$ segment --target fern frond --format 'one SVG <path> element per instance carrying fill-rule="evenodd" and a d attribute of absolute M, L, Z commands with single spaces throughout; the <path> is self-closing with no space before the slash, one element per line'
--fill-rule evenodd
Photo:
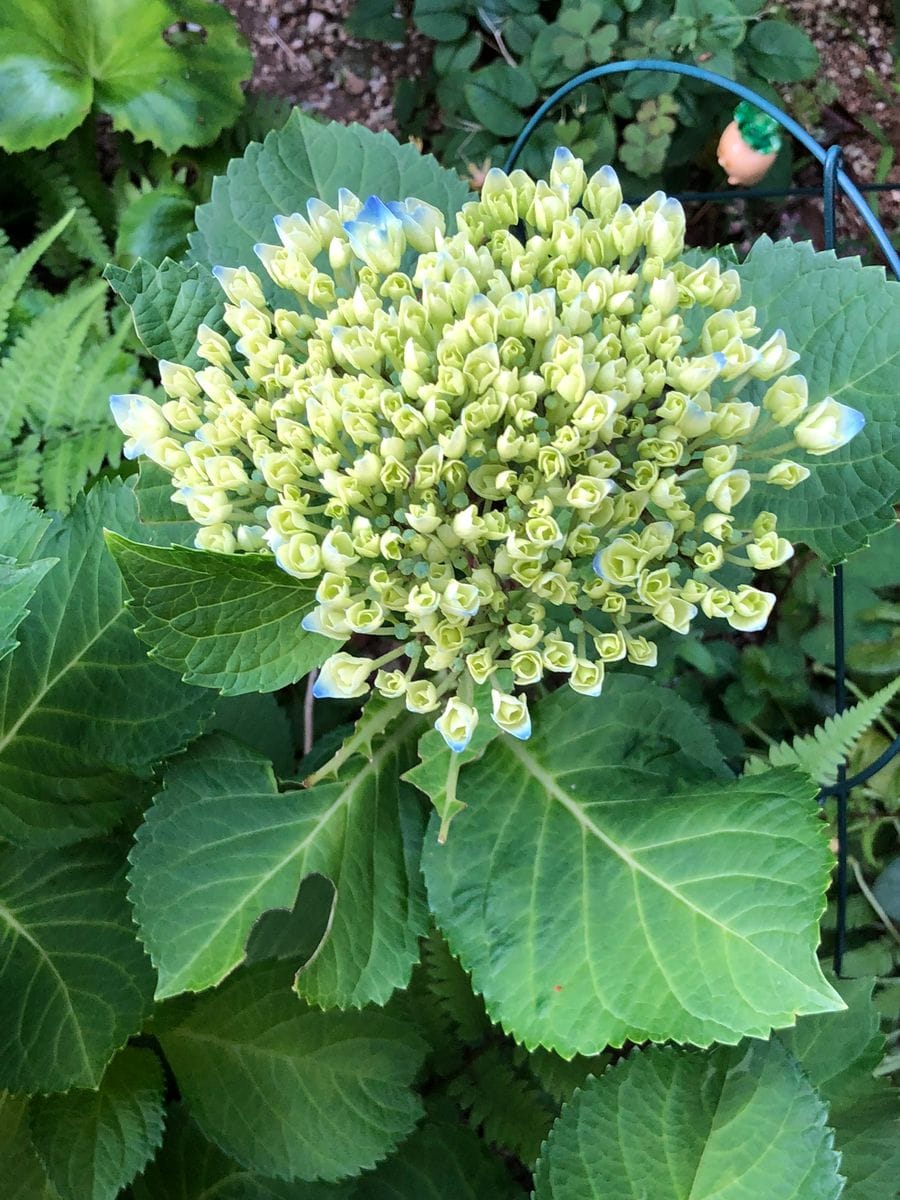
<path fill-rule="evenodd" d="M 102 268 L 112 255 L 103 230 L 90 205 L 63 164 L 44 154 L 28 155 L 19 168 L 24 181 L 37 202 L 39 222 L 46 227 L 57 221 L 61 213 L 71 211 L 72 216 L 59 243 L 80 263 L 85 261 Z M 51 269 L 72 274 L 72 263 L 57 255 L 48 257 L 47 262 Z"/>
<path fill-rule="evenodd" d="M 591 1056 L 577 1055 L 569 1061 L 549 1050 L 539 1047 L 530 1052 L 517 1045 L 515 1057 L 518 1065 L 526 1067 L 545 1092 L 558 1104 L 569 1101 L 576 1088 L 581 1087 L 589 1075 L 600 1076 L 610 1061 L 610 1056 L 606 1054 Z"/>
<path fill-rule="evenodd" d="M 799 766 L 820 786 L 828 786 L 836 781 L 838 768 L 845 760 L 862 734 L 876 721 L 900 689 L 900 676 L 876 693 L 850 708 L 829 718 L 809 734 L 770 746 L 767 758 L 756 757 L 748 761 L 744 769 L 744 775 L 761 773 L 775 766 Z"/>
<path fill-rule="evenodd" d="M 106 462 L 115 468 L 121 459 L 122 436 L 110 419 L 104 424 L 95 424 L 79 430 L 66 430 L 50 437 L 41 448 L 39 481 L 41 498 L 47 508 L 59 511 L 67 510 L 90 478 L 98 473 Z"/>
<path fill-rule="evenodd" d="M 510 1059 L 508 1045 L 489 1047 L 469 1064 L 466 1070 L 449 1083 L 447 1090 L 466 1114 L 470 1124 L 481 1131 L 487 1141 L 514 1154 L 527 1164 L 533 1163 L 558 1111 L 543 1092 L 531 1079 L 520 1074 Z"/>
<path fill-rule="evenodd" d="M 437 931 L 423 943 L 422 959 L 427 986 L 435 1004 L 461 1041 L 473 1045 L 480 1042 L 491 1027 L 482 1001 L 473 991 L 469 977 L 459 962 L 452 954 L 442 936 Z"/>
<path fill-rule="evenodd" d="M 33 320 L 18 337 L 0 364 L 0 438 L 15 439 L 26 419 L 34 430 L 42 430 L 47 423 L 45 416 L 55 411 L 69 393 L 88 330 L 103 314 L 105 286 L 102 280 L 92 286 L 71 292 Z"/>
<path fill-rule="evenodd" d="M 38 435 L 29 435 L 14 446 L 7 443 L 0 443 L 0 490 L 8 495 L 23 496 L 32 499 L 37 497 L 39 491 L 40 457 L 39 449 L 40 439 Z"/>
<path fill-rule="evenodd" d="M 2 346 L 7 334 L 9 317 L 13 304 L 24 286 L 31 271 L 40 259 L 73 219 L 75 213 L 69 210 L 56 223 L 36 238 L 30 245 L 11 257 L 7 255 L 0 269 L 0 346 Z"/>

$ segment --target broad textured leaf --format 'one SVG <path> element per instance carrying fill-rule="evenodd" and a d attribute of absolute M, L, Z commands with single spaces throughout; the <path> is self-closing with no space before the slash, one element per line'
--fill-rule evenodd
<path fill-rule="evenodd" d="M 42 148 L 69 135 L 84 119 L 93 104 L 111 116 L 114 129 L 128 131 L 139 141 L 147 140 L 171 154 L 184 146 L 209 144 L 239 114 L 243 101 L 240 83 L 250 75 L 252 61 L 227 11 L 203 0 L 36 0 L 7 0 L 0 21 L 0 41 L 4 49 L 4 70 L 0 87 L 0 146 L 9 151 Z M 202 35 L 178 35 L 176 22 L 191 21 L 203 29 Z"/>
<path fill-rule="evenodd" d="M 825 456 L 809 457 L 803 450 L 790 451 L 786 457 L 809 463 L 814 475 L 794 490 L 768 489 L 765 506 L 778 515 L 779 531 L 791 540 L 804 542 L 829 562 L 836 562 L 866 545 L 870 536 L 894 523 L 893 504 L 900 490 L 900 425 L 897 421 L 896 400 L 900 387 L 900 350 L 895 333 L 900 323 L 900 283 L 887 280 L 881 267 L 860 267 L 857 259 L 837 259 L 832 252 L 816 253 L 809 243 L 773 242 L 765 236 L 757 241 L 739 270 L 742 283 L 741 303 L 757 307 L 757 323 L 765 329 L 783 328 L 789 345 L 802 354 L 797 366 L 809 379 L 811 403 L 828 395 L 866 414 L 866 426 L 846 447 Z M 775 430 L 760 440 L 758 449 L 785 444 L 785 430 Z M 767 458 L 764 453 L 753 469 L 762 470 L 785 453 Z"/>
<path fill-rule="evenodd" d="M 821 974 L 814 952 L 831 860 L 814 803 L 815 786 L 798 772 L 783 769 L 737 782 L 717 775 L 718 755 L 710 733 L 677 696 L 642 679 L 621 675 L 598 702 L 561 689 L 538 704 L 533 737 L 524 744 L 505 738 L 492 743 L 480 760 L 462 769 L 458 793 L 470 806 L 457 817 L 445 847 L 428 830 L 423 861 L 432 911 L 494 1018 L 526 1046 L 543 1045 L 564 1055 L 593 1054 L 624 1041 L 735 1042 L 744 1035 L 766 1036 L 773 1027 L 791 1024 L 797 1014 L 832 1010 L 842 1003 Z"/>
<path fill-rule="evenodd" d="M 240 1165 L 203 1137 L 181 1105 L 168 1115 L 165 1141 L 155 1160 L 135 1182 L 132 1189 L 134 1200 L 353 1200 L 353 1183 L 333 1184 L 275 1180 Z"/>
<path fill-rule="evenodd" d="M 282 571 L 271 556 L 251 554 L 228 555 L 182 547 L 153 547 L 110 532 L 106 539 L 132 598 L 130 607 L 138 622 L 137 634 L 151 646 L 150 657 L 156 662 L 183 675 L 186 682 L 220 690 L 226 695 L 274 691 L 298 680 L 336 651 L 339 642 L 302 630 L 301 620 L 315 605 L 315 587 Z"/>
<path fill-rule="evenodd" d="M 375 1165 L 410 1131 L 422 1113 L 420 1101 L 409 1089 L 426 1051 L 424 1045 L 400 1023 L 376 1010 L 354 1013 L 327 1013 L 310 1008 L 291 991 L 291 972 L 280 965 L 246 969 L 197 1002 L 181 1024 L 159 1035 L 191 1114 L 208 1137 L 244 1165 L 279 1178 L 338 1180 Z"/>
<path fill-rule="evenodd" d="M 221 735 L 212 735 L 171 765 L 162 791 L 147 814 L 132 851 L 131 896 L 140 933 L 159 972 L 158 997 L 214 986 L 243 960 L 248 936 L 261 915 L 271 909 L 291 910 L 301 881 L 314 872 L 333 880 L 337 893 L 329 937 L 297 982 L 298 990 L 310 1001 L 324 1006 L 359 1007 L 370 1002 L 385 1003 L 395 988 L 405 986 L 418 955 L 418 938 L 425 932 L 426 916 L 418 865 L 422 834 L 422 812 L 413 792 L 398 781 L 410 757 L 416 729 L 395 724 L 369 758 L 352 757 L 336 780 L 279 794 L 270 764 L 253 751 Z"/>
<path fill-rule="evenodd" d="M 524 1194 L 511 1180 L 500 1160 L 490 1153 L 484 1141 L 466 1126 L 426 1123 L 370 1176 L 364 1177 L 351 1194 L 353 1200 L 483 1200 L 522 1200 Z"/>
<path fill-rule="evenodd" d="M 296 110 L 282 129 L 270 133 L 263 144 L 250 144 L 242 158 L 230 162 L 226 176 L 215 179 L 211 201 L 197 210 L 198 233 L 191 236 L 192 258 L 208 264 L 253 265 L 256 261 L 252 248 L 256 242 L 274 242 L 273 216 L 304 210 L 307 199 L 316 195 L 329 204 L 336 204 L 338 189 L 346 187 L 363 197 L 375 192 L 385 201 L 414 196 L 432 203 L 450 217 L 470 198 L 467 187 L 456 174 L 440 167 L 431 155 L 422 155 L 414 146 L 400 143 L 387 132 L 373 133 L 359 125 L 341 126 L 333 122 L 325 125 Z"/>
<path fill-rule="evenodd" d="M 174 504 L 172 500 L 172 476 L 148 459 L 141 459 L 137 476 L 130 476 L 128 483 L 136 497 L 140 524 L 137 538 L 141 543 L 164 546 L 179 545 L 193 547 L 197 528 L 184 506 Z"/>
<path fill-rule="evenodd" d="M 882 1200 L 896 1193 L 896 1183 L 900 1175 L 900 1116 L 898 1112 L 899 1092 L 884 1079 L 873 1078 L 873 1071 L 883 1055 L 885 1040 L 880 1029 L 879 1013 L 872 1001 L 873 979 L 839 980 L 834 985 L 848 1006 L 845 1012 L 802 1018 L 795 1028 L 778 1035 L 801 1065 L 810 1080 L 829 1107 L 829 1124 L 834 1128 L 836 1147 L 841 1154 L 841 1171 L 848 1181 L 843 1200 Z"/>
<path fill-rule="evenodd" d="M 778 1043 L 753 1043 L 701 1053 L 660 1047 L 635 1053 L 598 1079 L 592 1078 L 564 1109 L 542 1150 L 535 1177 L 535 1200 L 592 1200 L 599 1197 L 651 1197 L 658 1200 L 837 1200 L 842 1190 L 838 1156 L 832 1148 L 833 1135 L 826 1125 L 826 1110 L 795 1063 Z"/>
<path fill-rule="evenodd" d="M 34 1148 L 29 1129 L 27 1097 L 13 1096 L 0 1092 L 0 1178 L 3 1182 L 3 1200 L 61 1200 L 58 1194 L 48 1179 Z"/>
<path fill-rule="evenodd" d="M 115 292 L 130 306 L 136 332 L 147 351 L 155 357 L 199 367 L 204 365 L 195 353 L 197 328 L 204 323 L 218 328 L 224 311 L 224 294 L 207 267 L 197 263 L 187 266 L 167 258 L 157 268 L 141 258 L 129 271 L 117 266 L 108 266 L 103 274 Z"/>
<path fill-rule="evenodd" d="M 75 1089 L 63 1095 L 36 1097 L 30 1102 L 32 1140 L 48 1174 L 63 1200 L 112 1200 L 150 1160 L 162 1141 L 164 1120 L 164 1078 L 161 1063 L 152 1050 L 128 1047 L 112 1060 L 96 1090 Z"/>
<path fill-rule="evenodd" d="M 15 1091 L 62 1091 L 72 1087 L 96 1087 L 112 1054 L 137 1030 L 150 1006 L 153 988 L 152 971 L 136 939 L 127 904 L 120 846 L 115 843 L 83 842 L 75 847 L 37 852 L 0 847 L 0 993 L 3 997 L 3 1019 L 0 1023 L 0 1086 Z"/>
<path fill-rule="evenodd" d="M 131 490 L 120 484 L 100 484 L 78 503 L 69 519 L 57 522 L 40 543 L 37 554 L 60 560 L 40 584 L 30 602 L 31 612 L 18 628 L 19 648 L 0 663 L 0 834 L 12 839 L 49 843 L 76 839 L 107 828 L 131 812 L 137 797 L 135 777 L 148 777 L 155 763 L 182 748 L 196 733 L 212 706 L 207 694 L 184 687 L 174 675 L 149 661 L 126 612 L 121 576 L 103 544 L 101 529 L 109 525 L 132 533 L 137 529 L 136 504 Z"/>
<path fill-rule="evenodd" d="M 49 520 L 24 499 L 0 494 L 0 659 L 5 657 L 19 644 L 14 635 L 17 628 L 29 611 L 28 604 L 40 582 L 55 562 L 47 557 L 33 562 L 33 555 L 46 529 Z"/>

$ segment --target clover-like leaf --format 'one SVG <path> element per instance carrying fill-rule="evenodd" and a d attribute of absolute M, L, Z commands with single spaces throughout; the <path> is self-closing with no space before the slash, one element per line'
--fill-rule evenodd
<path fill-rule="evenodd" d="M 589 1200 L 601 1196 L 652 1196 L 654 1200 L 772 1200 L 836 1200 L 844 1188 L 824 1106 L 796 1064 L 777 1042 L 754 1043 L 702 1053 L 658 1047 L 635 1053 L 597 1079 L 592 1077 L 562 1113 L 543 1147 L 535 1176 L 535 1200 Z"/>
<path fill-rule="evenodd" d="M 438 845 L 434 820 L 426 840 L 423 862 L 431 905 L 439 924 L 496 1021 L 530 1047 L 540 1044 L 566 1055 L 599 1053 L 609 1043 L 668 1039 L 705 1045 L 715 1040 L 730 1043 L 793 1022 L 797 1014 L 838 1009 L 843 1003 L 822 975 L 814 954 L 830 859 L 814 803 L 815 786 L 798 772 L 783 769 L 736 782 L 722 775 L 712 735 L 673 693 L 633 677 L 618 677 L 598 705 L 561 688 L 536 706 L 535 732 L 527 744 L 500 738 L 460 773 L 458 796 L 470 806 L 456 817 L 446 845 Z"/>
<path fill-rule="evenodd" d="M 339 1180 L 375 1165 L 414 1127 L 422 1112 L 421 1102 L 409 1089 L 424 1056 L 426 1046 L 400 1022 L 374 1009 L 361 1012 L 323 1012 L 306 1006 L 291 990 L 292 972 L 279 963 L 246 969 L 198 1001 L 181 1023 L 160 1033 L 160 1038 L 190 1112 L 205 1134 L 243 1165 L 278 1178 Z"/>
<path fill-rule="evenodd" d="M 43 148 L 71 133 L 94 107 L 110 115 L 114 129 L 130 132 L 138 141 L 149 141 L 171 155 L 184 145 L 208 145 L 238 114 L 244 101 L 240 85 L 249 75 L 253 63 L 228 11 L 206 0 L 47 0 L 8 0 L 0 17 L 0 43 L 3 47 L 4 69 L 0 78 L 0 146 L 9 151 Z M 179 22 L 187 23 L 189 29 L 182 33 Z"/>

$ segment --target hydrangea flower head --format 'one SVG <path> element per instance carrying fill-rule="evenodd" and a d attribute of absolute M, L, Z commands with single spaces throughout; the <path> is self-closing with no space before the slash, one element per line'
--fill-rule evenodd
<path fill-rule="evenodd" d="M 306 213 L 276 218 L 277 243 L 255 247 L 264 271 L 293 301 L 285 307 L 269 307 L 260 279 L 244 264 L 215 270 L 227 298 L 223 329 L 199 328 L 197 352 L 205 368 L 161 364 L 165 404 L 138 397 L 114 397 L 112 409 L 133 454 L 144 454 L 171 472 L 174 498 L 199 525 L 195 545 L 204 550 L 269 554 L 286 573 L 315 585 L 316 606 L 302 624 L 336 643 L 315 687 L 319 696 L 361 696 L 372 688 L 419 713 L 430 712 L 452 751 L 464 750 L 479 719 L 473 689 L 490 685 L 492 719 L 513 738 L 530 736 L 527 689 L 554 675 L 583 696 L 600 697 L 607 667 L 619 661 L 650 667 L 657 661 L 654 628 L 687 634 L 698 612 L 746 633 L 764 627 L 775 597 L 749 583 L 754 573 L 782 564 L 793 551 L 764 505 L 765 489 L 801 484 L 809 470 L 787 458 L 765 473 L 753 444 L 773 429 L 796 433 L 769 457 L 798 446 L 817 456 L 847 443 L 864 419 L 828 396 L 811 407 L 805 378 L 789 372 L 798 359 L 780 330 L 761 333 L 753 307 L 740 308 L 740 276 L 714 258 L 696 267 L 683 260 L 684 213 L 660 192 L 630 208 L 610 167 L 587 178 L 582 162 L 561 149 L 546 181 L 491 170 L 479 199 L 464 205 L 449 233 L 441 213 L 420 199 L 391 202 L 341 191 L 336 209 L 312 199 Z M 752 379 L 768 384 L 757 402 L 740 395 Z"/>

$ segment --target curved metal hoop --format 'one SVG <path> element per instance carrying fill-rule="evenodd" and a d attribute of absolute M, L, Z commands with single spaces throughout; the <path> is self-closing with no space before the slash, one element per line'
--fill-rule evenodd
<path fill-rule="evenodd" d="M 795 120 L 754 90 L 718 74 L 693 65 L 652 59 L 608 63 L 582 72 L 559 87 L 539 107 L 526 123 L 514 143 L 504 165 L 505 172 L 512 170 L 535 129 L 558 104 L 579 87 L 607 76 L 638 71 L 654 71 L 682 75 L 708 83 L 750 102 L 773 118 L 821 163 L 823 170 L 824 240 L 826 249 L 835 249 L 836 202 L 839 189 L 850 200 L 866 225 L 893 273 L 900 281 L 900 258 L 879 221 L 866 202 L 859 188 L 841 167 L 842 152 L 839 146 L 824 148 Z M 836 933 L 833 960 L 835 973 L 840 976 L 845 947 L 848 879 L 848 797 L 851 789 L 869 778 L 900 753 L 899 736 L 874 763 L 848 780 L 845 763 L 839 768 L 837 784 L 820 791 L 820 803 L 833 794 L 837 802 L 837 898 Z M 835 567 L 833 594 L 835 677 L 835 708 L 838 713 L 846 707 L 846 668 L 843 566 Z M 690 198 L 724 199 L 729 193 L 692 193 Z"/>
<path fill-rule="evenodd" d="M 544 101 L 524 126 L 510 150 L 504 169 L 511 170 L 534 131 L 550 111 L 577 88 L 609 75 L 628 73 L 635 71 L 654 71 L 682 75 L 714 85 L 752 103 L 775 120 L 813 155 L 825 167 L 829 153 L 795 120 L 754 90 L 718 74 L 693 65 L 652 59 L 608 63 L 586 70 L 563 84 Z M 900 279 L 900 256 L 891 244 L 886 232 L 867 204 L 860 190 L 844 170 L 837 169 L 836 181 L 842 191 L 852 202 L 866 224 L 895 275 Z"/>

